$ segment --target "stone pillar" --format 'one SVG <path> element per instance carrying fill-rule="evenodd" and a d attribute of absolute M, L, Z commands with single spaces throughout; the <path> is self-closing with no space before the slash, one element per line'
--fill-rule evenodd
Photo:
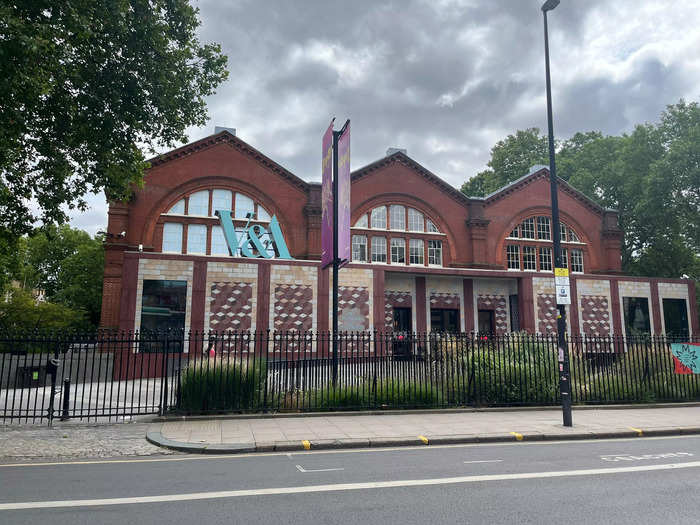
<path fill-rule="evenodd" d="M 417 276 L 415 279 L 416 301 L 416 323 L 415 332 L 419 333 L 427 331 L 426 306 L 426 278 L 423 276 Z"/>
<path fill-rule="evenodd" d="M 474 306 L 473 283 L 473 279 L 463 279 L 463 296 L 464 306 L 465 332 L 471 332 L 475 330 L 474 321 Z"/>

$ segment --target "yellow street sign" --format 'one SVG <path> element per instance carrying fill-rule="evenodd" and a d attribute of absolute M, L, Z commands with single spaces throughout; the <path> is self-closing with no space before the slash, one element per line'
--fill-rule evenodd
<path fill-rule="evenodd" d="M 555 276 L 558 277 L 567 277 L 569 276 L 569 272 L 568 268 L 555 268 Z"/>

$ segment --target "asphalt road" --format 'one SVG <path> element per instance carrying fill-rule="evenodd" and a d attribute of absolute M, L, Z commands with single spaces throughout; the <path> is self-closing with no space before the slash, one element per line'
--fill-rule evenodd
<path fill-rule="evenodd" d="M 403 524 L 450 523 L 698 523 L 697 495 L 700 490 L 700 437 L 674 437 L 579 442 L 519 443 L 292 453 L 231 456 L 179 456 L 14 465 L 0 465 L 0 523 L 120 524 L 128 523 L 202 524 L 206 523 Z"/>

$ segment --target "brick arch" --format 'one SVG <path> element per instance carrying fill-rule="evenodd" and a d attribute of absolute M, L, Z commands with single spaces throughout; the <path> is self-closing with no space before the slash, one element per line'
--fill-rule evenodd
<path fill-rule="evenodd" d="M 448 224 L 434 208 L 425 202 L 410 196 L 398 193 L 383 193 L 385 194 L 376 195 L 366 200 L 352 210 L 351 219 L 351 226 L 354 226 L 360 215 L 368 213 L 374 208 L 382 205 L 387 206 L 393 204 L 397 204 L 416 209 L 422 213 L 436 225 L 441 233 L 447 235 L 450 261 L 456 260 L 455 244 L 456 240 L 454 235 Z M 443 259 L 443 266 L 447 266 L 447 261 Z"/>
<path fill-rule="evenodd" d="M 492 256 L 494 261 L 499 265 L 505 266 L 505 250 L 506 238 L 511 231 L 524 220 L 531 217 L 542 216 L 547 216 L 551 217 L 551 208 L 543 206 L 538 206 L 529 208 L 514 216 L 508 224 L 497 235 L 499 240 L 495 248 L 495 252 Z M 585 270 L 591 267 L 600 268 L 601 255 L 596 248 L 589 235 L 577 220 L 572 216 L 560 210 L 560 221 L 575 231 L 579 239 L 584 245 L 581 247 L 588 262 L 585 265 Z"/>
<path fill-rule="evenodd" d="M 153 244 L 156 225 L 160 216 L 172 207 L 177 202 L 187 196 L 200 190 L 223 189 L 245 194 L 264 207 L 269 214 L 277 216 L 285 239 L 287 238 L 286 228 L 288 223 L 284 213 L 269 197 L 254 187 L 244 182 L 234 181 L 227 177 L 217 176 L 208 176 L 191 180 L 172 189 L 168 194 L 157 201 L 148 212 L 142 235 L 145 244 Z"/>

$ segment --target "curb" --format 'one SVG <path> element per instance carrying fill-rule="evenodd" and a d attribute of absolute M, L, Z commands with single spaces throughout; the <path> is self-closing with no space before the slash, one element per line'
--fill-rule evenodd
<path fill-rule="evenodd" d="M 290 452 L 294 451 L 369 448 L 466 444 L 482 444 L 527 441 L 571 441 L 642 437 L 655 437 L 689 435 L 700 435 L 700 427 L 673 427 L 671 428 L 662 428 L 610 431 L 587 431 L 564 434 L 531 432 L 522 434 L 514 432 L 499 434 L 483 434 L 418 436 L 414 437 L 329 439 L 244 443 L 231 443 L 219 444 L 178 442 L 164 437 L 161 432 L 148 432 L 145 439 L 150 443 L 160 447 L 187 453 L 212 454 L 236 454 L 260 452 Z"/>

